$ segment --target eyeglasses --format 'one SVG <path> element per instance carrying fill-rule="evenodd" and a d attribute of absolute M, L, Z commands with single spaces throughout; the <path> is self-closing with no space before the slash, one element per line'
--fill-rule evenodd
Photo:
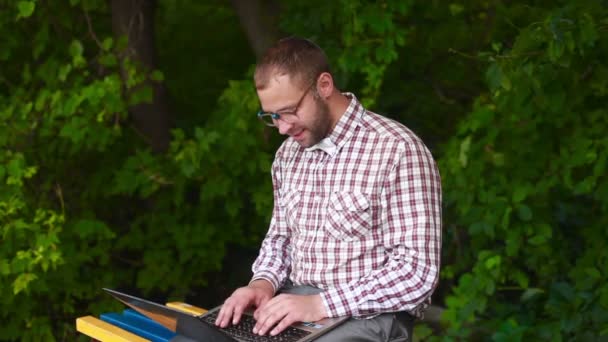
<path fill-rule="evenodd" d="M 305 97 L 312 87 L 311 85 L 303 94 L 297 103 L 293 110 L 285 110 L 280 113 L 274 112 L 265 112 L 261 110 L 257 113 L 257 117 L 266 125 L 272 127 L 276 127 L 276 121 L 281 120 L 289 124 L 294 123 L 297 119 L 297 113 L 300 105 Z"/>

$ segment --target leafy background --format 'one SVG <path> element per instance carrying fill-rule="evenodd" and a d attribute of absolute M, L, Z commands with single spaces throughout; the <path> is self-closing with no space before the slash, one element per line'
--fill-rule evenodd
<path fill-rule="evenodd" d="M 251 30 L 239 9 L 243 1 L 151 1 L 151 11 L 140 11 L 155 50 L 140 54 L 134 38 L 118 29 L 117 20 L 128 8 L 113 1 L 90 0 L 50 1 L 0 1 L 0 319 L 0 340 L 75 340 L 75 317 L 122 309 L 100 291 L 101 286 L 123 288 L 159 301 L 175 299 L 206 307 L 213 306 L 250 277 L 249 267 L 268 225 L 272 202 L 269 166 L 282 138 L 253 119 L 258 105 L 251 78 L 257 52 Z M 299 35 L 313 39 L 328 52 L 339 87 L 357 93 L 369 108 L 405 123 L 423 138 L 439 163 L 444 189 L 443 263 L 440 284 L 433 301 L 442 311 L 439 321 L 430 320 L 417 323 L 415 340 L 556 340 L 595 341 L 608 339 L 608 110 L 608 3 L 604 1 L 432 1 L 293 0 L 280 2 L 251 1 L 260 11 L 247 12 L 269 36 Z M 157 125 L 162 134 L 152 134 L 137 116 L 142 107 L 145 113 L 165 113 L 169 119 Z M 142 5 L 140 0 L 124 0 L 122 4 Z"/>

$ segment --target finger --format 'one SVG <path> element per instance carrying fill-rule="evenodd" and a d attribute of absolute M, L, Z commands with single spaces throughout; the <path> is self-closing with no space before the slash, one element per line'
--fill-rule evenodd
<path fill-rule="evenodd" d="M 278 296 L 268 299 L 264 300 L 264 301 L 254 312 L 254 317 L 256 321 L 263 320 L 269 312 L 273 311 L 272 310 L 271 308 L 275 306 L 276 306 L 278 302 L 280 304 L 285 299 L 284 295 L 278 295 Z"/>
<path fill-rule="evenodd" d="M 239 296 L 235 296 L 234 293 L 232 296 L 227 299 L 221 309 L 223 311 L 223 315 L 220 321 L 219 327 L 225 328 L 230 325 L 235 309 L 235 307 L 239 305 Z"/>
<path fill-rule="evenodd" d="M 268 315 L 272 312 L 272 308 L 275 302 L 281 299 L 278 297 L 274 297 L 268 301 L 264 304 L 258 307 L 254 312 L 254 318 L 256 322 L 260 322 L 266 319 Z"/>
<path fill-rule="evenodd" d="M 222 320 L 225 315 L 225 312 L 227 307 L 226 302 L 225 302 L 220 309 L 217 318 L 216 316 L 215 324 L 219 326 Z"/>
<path fill-rule="evenodd" d="M 292 315 L 288 314 L 270 331 L 270 335 L 274 336 L 280 333 L 296 321 L 293 317 Z"/>
<path fill-rule="evenodd" d="M 275 302 L 281 298 L 277 297 L 274 297 L 274 298 L 267 300 L 263 303 L 259 305 L 258 306 L 253 313 L 253 318 L 257 321 L 261 320 L 266 317 L 265 312 L 270 312 L 269 308 L 272 307 Z"/>
<path fill-rule="evenodd" d="M 255 327 L 253 332 L 263 336 L 290 312 L 283 307 L 279 306 L 273 306 L 271 311 L 260 321 L 256 323 L 257 330 Z"/>
<path fill-rule="evenodd" d="M 243 306 L 236 306 L 234 309 L 233 313 L 232 322 L 233 325 L 237 325 L 240 321 L 244 308 Z"/>
<path fill-rule="evenodd" d="M 224 328 L 228 326 L 231 318 L 232 318 L 234 308 L 232 304 L 228 303 L 222 306 L 221 311 L 222 316 L 218 318 L 220 327 Z"/>

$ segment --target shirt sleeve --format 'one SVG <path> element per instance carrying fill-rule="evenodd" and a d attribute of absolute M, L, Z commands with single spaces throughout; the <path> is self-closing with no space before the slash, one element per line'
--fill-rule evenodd
<path fill-rule="evenodd" d="M 268 232 L 263 242 L 258 256 L 252 267 L 253 273 L 252 281 L 260 279 L 265 279 L 271 283 L 275 292 L 281 287 L 289 275 L 291 263 L 289 251 L 288 247 L 290 242 L 290 232 L 286 223 L 284 210 L 280 204 L 279 192 L 281 187 L 281 178 L 280 155 L 278 152 L 272 166 L 272 175 L 274 206 L 271 220 Z"/>
<path fill-rule="evenodd" d="M 382 229 L 382 242 L 387 255 L 385 264 L 364 277 L 321 293 L 321 297 L 330 317 L 347 316 L 361 317 L 386 312 L 407 311 L 415 313 L 429 298 L 437 284 L 440 264 L 441 228 L 441 183 L 439 173 L 431 154 L 421 141 L 414 141 L 401 150 L 400 157 L 385 181 L 381 195 L 381 214 L 380 226 L 374 229 Z"/>

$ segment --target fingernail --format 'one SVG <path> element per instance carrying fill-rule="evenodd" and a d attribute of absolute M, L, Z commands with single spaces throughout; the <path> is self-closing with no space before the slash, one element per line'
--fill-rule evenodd
<path fill-rule="evenodd" d="M 253 333 L 256 334 L 257 334 L 257 328 L 254 327 L 253 329 Z"/>
<path fill-rule="evenodd" d="M 277 331 L 276 330 L 272 330 L 271 335 L 273 335 L 273 336 L 277 334 Z"/>

